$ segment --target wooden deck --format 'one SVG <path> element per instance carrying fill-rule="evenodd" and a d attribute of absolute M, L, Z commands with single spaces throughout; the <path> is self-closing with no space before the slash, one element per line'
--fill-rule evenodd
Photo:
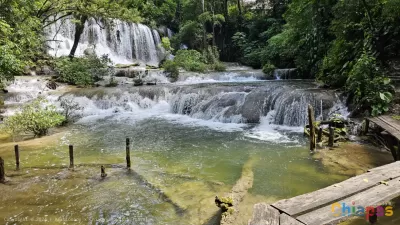
<path fill-rule="evenodd" d="M 371 122 L 382 128 L 382 129 L 386 131 L 395 138 L 399 141 L 400 141 L 400 121 L 394 119 L 390 116 L 380 116 L 378 117 L 366 118 L 365 134 L 366 133 L 368 133 L 369 126 L 369 122 Z"/>
<path fill-rule="evenodd" d="M 341 221 L 345 220 L 349 217 L 341 215 L 335 216 L 332 211 L 332 204 L 337 202 L 341 204 L 344 203 L 350 207 L 354 201 L 355 206 L 363 206 L 363 207 L 380 205 L 400 196 L 400 160 L 393 163 L 372 169 L 366 173 L 316 191 L 291 198 L 281 200 L 271 205 L 261 203 L 254 206 L 253 218 L 248 225 L 260 225 L 264 224 L 277 225 L 313 225 L 336 224 Z"/>

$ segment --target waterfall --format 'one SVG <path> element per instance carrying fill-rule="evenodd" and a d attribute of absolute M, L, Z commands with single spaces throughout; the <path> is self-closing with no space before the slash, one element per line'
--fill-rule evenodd
<path fill-rule="evenodd" d="M 297 69 L 295 68 L 291 68 L 287 69 L 276 69 L 274 72 L 275 79 L 279 80 L 288 79 L 296 79 L 297 77 Z"/>
<path fill-rule="evenodd" d="M 170 40 L 174 34 L 173 31 L 168 28 L 167 29 L 167 36 Z"/>
<path fill-rule="evenodd" d="M 85 118 L 91 116 L 104 117 L 129 114 L 131 113 L 147 117 L 151 115 L 164 117 L 170 115 L 188 117 L 199 120 L 231 124 L 266 123 L 283 126 L 298 127 L 304 126 L 307 122 L 307 108 L 310 103 L 314 108 L 316 118 L 328 118 L 332 115 L 337 113 L 347 117 L 349 113 L 334 91 L 316 89 L 311 83 L 303 82 L 277 82 L 266 82 L 261 85 L 232 85 L 210 84 L 147 86 L 132 88 L 123 86 L 113 89 L 108 88 L 94 89 L 82 89 L 65 94 L 78 102 L 83 109 L 81 117 Z M 10 92 L 5 99 L 6 105 L 20 104 L 31 100 L 39 96 L 43 96 L 51 102 L 58 104 L 57 99 L 60 94 L 57 92 L 53 93 L 47 89 L 45 80 L 31 79 L 33 80 L 18 80 L 8 88 Z M 9 110 L 6 115 L 13 114 Z"/>
<path fill-rule="evenodd" d="M 142 24 L 130 23 L 118 20 L 107 20 L 90 18 L 86 21 L 84 31 L 81 37 L 76 53 L 77 56 L 82 56 L 87 48 L 94 48 L 97 55 L 101 55 L 108 54 L 111 59 L 114 63 L 129 64 L 136 61 L 140 61 L 152 65 L 158 65 L 160 61 L 159 54 L 160 48 L 158 47 L 161 42 L 160 36 L 157 31 L 153 30 Z M 72 47 L 75 30 L 75 25 L 72 21 L 72 17 L 68 17 L 58 21 L 45 29 L 49 43 L 49 53 L 54 56 L 61 56 L 68 55 Z"/>

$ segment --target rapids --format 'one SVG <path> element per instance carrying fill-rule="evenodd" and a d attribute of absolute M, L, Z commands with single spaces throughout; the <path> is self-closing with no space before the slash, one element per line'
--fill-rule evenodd
<path fill-rule="evenodd" d="M 82 89 L 63 86 L 54 91 L 46 88 L 45 77 L 19 77 L 8 88 L 9 92 L 5 97 L 6 115 L 12 115 L 20 106 L 39 96 L 44 97 L 57 106 L 59 97 L 70 98 L 81 106 L 76 122 L 64 128 L 54 130 L 53 135 L 42 138 L 17 142 L 21 150 L 21 171 L 13 172 L 12 141 L 0 145 L 0 154 L 5 160 L 6 169 L 13 183 L 18 183 L 25 188 L 17 192 L 12 191 L 14 186 L 1 186 L 0 191 L 9 194 L 1 196 L 0 217 L 11 224 L 13 218 L 46 218 L 50 221 L 73 218 L 83 224 L 214 224 L 213 217 L 217 210 L 213 202 L 215 195 L 224 195 L 230 191 L 238 180 L 253 180 L 243 199 L 240 224 L 245 224 L 251 215 L 252 205 L 260 201 L 271 202 L 317 189 L 347 178 L 324 167 L 310 155 L 306 147 L 306 141 L 302 134 L 302 127 L 306 122 L 305 111 L 308 104 L 314 105 L 316 115 L 325 118 L 339 110 L 345 110 L 336 92 L 317 89 L 314 84 L 307 81 L 263 81 L 256 71 L 236 68 L 227 72 L 206 74 L 200 77 L 185 73 L 177 83 L 164 82 L 155 86 L 134 87 L 126 78 L 121 78 L 119 87 Z M 125 137 L 130 137 L 133 171 L 128 172 L 124 169 Z M 76 170 L 72 172 L 65 168 L 68 164 L 68 144 L 74 144 Z M 108 176 L 105 180 L 99 180 L 100 165 L 106 165 Z M 254 179 L 247 179 L 242 171 L 246 164 Z M 153 72 L 148 75 L 163 80 L 161 73 Z"/>

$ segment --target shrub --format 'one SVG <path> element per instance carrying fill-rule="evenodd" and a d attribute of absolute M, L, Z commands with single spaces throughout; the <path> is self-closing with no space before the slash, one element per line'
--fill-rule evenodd
<path fill-rule="evenodd" d="M 183 68 L 188 71 L 203 72 L 205 72 L 207 67 L 205 63 L 203 57 L 201 53 L 195 50 L 178 50 L 176 54 L 174 61 L 178 66 Z"/>
<path fill-rule="evenodd" d="M 269 79 L 274 79 L 274 72 L 276 69 L 276 68 L 273 64 L 269 63 L 268 63 L 264 65 L 262 70 L 265 75 L 266 78 Z"/>
<path fill-rule="evenodd" d="M 199 62 L 191 62 L 187 64 L 186 65 L 184 68 L 186 70 L 191 71 L 204 73 L 207 69 L 207 65 L 205 63 Z"/>
<path fill-rule="evenodd" d="M 100 80 L 103 76 L 107 76 L 112 75 L 113 71 L 109 66 L 111 62 L 107 55 L 100 57 L 95 56 L 97 55 L 87 55 L 80 58 L 75 58 L 61 57 L 56 60 L 55 68 L 59 75 L 59 81 L 74 85 L 84 86 L 88 86 L 93 85 L 96 81 Z"/>
<path fill-rule="evenodd" d="M 77 116 L 77 111 L 83 110 L 82 109 L 77 102 L 75 102 L 72 96 L 62 96 L 57 100 L 60 102 L 60 106 L 63 110 L 62 113 L 65 119 L 64 118 L 63 124 L 66 124 L 74 120 L 78 115 Z"/>
<path fill-rule="evenodd" d="M 42 136 L 47 134 L 49 129 L 58 125 L 62 124 L 66 117 L 57 112 L 55 105 L 48 105 L 46 100 L 42 98 L 38 98 L 31 103 L 26 105 L 22 107 L 21 111 L 5 119 L 4 123 L 6 131 L 14 135 L 23 132 L 27 132 L 32 133 L 36 136 Z"/>
<path fill-rule="evenodd" d="M 219 62 L 219 53 L 217 47 L 214 46 L 214 47 L 209 46 L 206 50 L 203 51 L 203 57 L 204 61 L 208 64 L 214 64 Z"/>
<path fill-rule="evenodd" d="M 217 71 L 221 72 L 226 71 L 226 67 L 225 64 L 224 64 L 220 62 L 215 62 L 217 63 L 213 64 L 213 68 L 216 72 Z"/>
<path fill-rule="evenodd" d="M 169 76 L 170 77 L 175 80 L 178 78 L 179 74 L 179 68 L 176 62 L 171 60 L 166 60 L 162 65 L 162 66 L 164 69 L 164 70 Z"/>

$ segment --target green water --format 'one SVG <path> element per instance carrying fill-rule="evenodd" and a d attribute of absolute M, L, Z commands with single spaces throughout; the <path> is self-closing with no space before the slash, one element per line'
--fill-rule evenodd
<path fill-rule="evenodd" d="M 46 219 L 54 224 L 61 224 L 65 222 L 75 224 L 109 224 L 204 224 L 218 211 L 213 201 L 215 196 L 227 194 L 242 174 L 243 165 L 251 159 L 254 182 L 247 195 L 246 207 L 251 211 L 252 205 L 257 202 L 270 202 L 308 192 L 324 187 L 347 178 L 327 171 L 320 162 L 312 158 L 306 146 L 306 140 L 299 134 L 285 133 L 293 142 L 286 143 L 263 141 L 247 137 L 245 134 L 247 129 L 228 132 L 201 126 L 179 124 L 160 118 L 151 118 L 132 123 L 126 120 L 110 120 L 106 118 L 93 123 L 69 126 L 61 135 L 34 140 L 36 144 L 20 143 L 22 169 L 15 173 L 12 145 L 1 145 L 0 152 L 5 159 L 7 171 L 11 174 L 11 184 L 0 186 L 1 196 L 0 219 L 8 221 L 14 219 L 20 221 L 24 218 L 28 221 L 19 224 L 41 224 L 41 219 Z M 132 172 L 125 170 L 125 137 L 131 137 Z M 73 144 L 76 168 L 73 172 L 65 168 L 69 165 L 68 144 Z M 100 179 L 100 165 L 106 165 L 108 176 L 105 180 Z"/>

